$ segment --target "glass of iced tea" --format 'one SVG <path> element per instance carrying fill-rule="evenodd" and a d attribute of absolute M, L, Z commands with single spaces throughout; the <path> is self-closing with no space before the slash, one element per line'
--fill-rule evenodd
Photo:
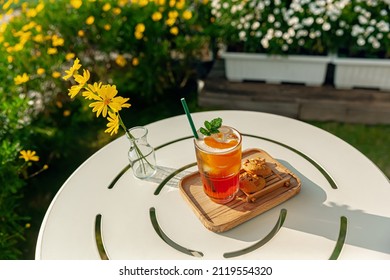
<path fill-rule="evenodd" d="M 221 126 L 218 133 L 211 134 L 211 136 L 200 136 L 199 139 L 195 139 L 195 146 L 197 163 L 204 189 L 205 194 L 216 203 L 225 204 L 233 200 L 239 188 L 239 173 L 241 168 L 242 148 L 242 138 L 240 133 L 236 130 L 228 126 Z"/>

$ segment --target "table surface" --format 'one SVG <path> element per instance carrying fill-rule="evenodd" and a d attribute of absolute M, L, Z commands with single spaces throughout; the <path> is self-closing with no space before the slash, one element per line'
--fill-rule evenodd
<path fill-rule="evenodd" d="M 225 124 L 237 128 L 243 135 L 243 149 L 254 148 L 263 149 L 297 175 L 302 181 L 300 193 L 287 201 L 256 217 L 224 233 L 216 233 L 206 229 L 180 193 L 178 182 L 184 176 L 196 170 L 192 133 L 185 115 L 169 118 L 147 125 L 149 143 L 156 148 L 158 171 L 155 176 L 147 180 L 140 180 L 134 177 L 128 166 L 127 154 L 129 147 L 128 138 L 120 137 L 98 151 L 82 164 L 67 180 L 56 195 L 47 211 L 40 230 L 36 248 L 36 259 L 211 259 L 390 259 L 390 183 L 386 176 L 367 158 L 356 149 L 332 134 L 303 122 L 280 116 L 258 112 L 242 111 L 212 111 L 192 114 L 196 128 L 202 126 L 205 120 L 221 117 Z"/>

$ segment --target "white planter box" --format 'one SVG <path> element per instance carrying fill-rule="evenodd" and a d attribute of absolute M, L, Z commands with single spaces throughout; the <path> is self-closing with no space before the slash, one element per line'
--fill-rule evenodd
<path fill-rule="evenodd" d="M 244 53 L 226 52 L 221 55 L 225 60 L 225 68 L 227 80 L 240 82 L 244 80 L 263 81 L 270 83 L 279 83 L 283 82 L 300 83 L 312 86 L 321 86 L 325 80 L 327 70 L 327 66 L 331 59 L 327 56 L 316 56 L 292 55 L 286 56 L 259 54 Z"/>
<path fill-rule="evenodd" d="M 390 91 L 390 59 L 375 59 L 353 58 L 340 58 L 336 57 L 332 60 L 335 65 L 334 83 L 336 88 L 350 89 L 355 87 L 362 88 L 374 88 L 386 91 Z"/>

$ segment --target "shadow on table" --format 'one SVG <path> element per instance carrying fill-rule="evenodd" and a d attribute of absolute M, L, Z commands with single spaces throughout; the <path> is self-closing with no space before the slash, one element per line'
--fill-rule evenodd
<path fill-rule="evenodd" d="M 284 208 L 288 211 L 286 220 L 283 226 L 298 231 L 324 237 L 331 240 L 337 241 L 341 216 L 347 217 L 348 221 L 347 234 L 345 242 L 347 244 L 389 254 L 390 253 L 390 218 L 367 213 L 361 210 L 357 210 L 351 209 L 349 205 L 341 205 L 334 203 L 323 204 L 327 199 L 327 194 L 322 188 L 310 180 L 285 161 L 279 160 L 283 165 L 292 171 L 300 178 L 302 183 L 301 192 L 297 195 L 279 206 L 278 209 Z M 265 236 L 272 228 L 277 219 L 278 211 L 274 211 L 271 215 L 264 213 L 264 219 L 260 216 L 253 219 L 233 229 L 221 234 L 228 237 L 249 242 L 253 242 L 258 240 Z M 329 192 L 334 192 L 343 191 L 338 189 L 331 189 L 329 186 Z M 389 246 L 382 246 L 387 243 Z"/>

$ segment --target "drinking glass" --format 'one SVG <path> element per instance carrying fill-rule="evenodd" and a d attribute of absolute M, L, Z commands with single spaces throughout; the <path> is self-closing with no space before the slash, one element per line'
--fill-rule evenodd
<path fill-rule="evenodd" d="M 199 133 L 199 139 L 195 139 L 195 148 L 198 168 L 203 185 L 205 194 L 213 201 L 220 204 L 225 204 L 233 200 L 239 188 L 239 173 L 241 168 L 242 148 L 242 135 L 235 129 L 228 126 L 223 126 L 218 130 L 221 132 L 208 136 L 204 136 Z"/>

